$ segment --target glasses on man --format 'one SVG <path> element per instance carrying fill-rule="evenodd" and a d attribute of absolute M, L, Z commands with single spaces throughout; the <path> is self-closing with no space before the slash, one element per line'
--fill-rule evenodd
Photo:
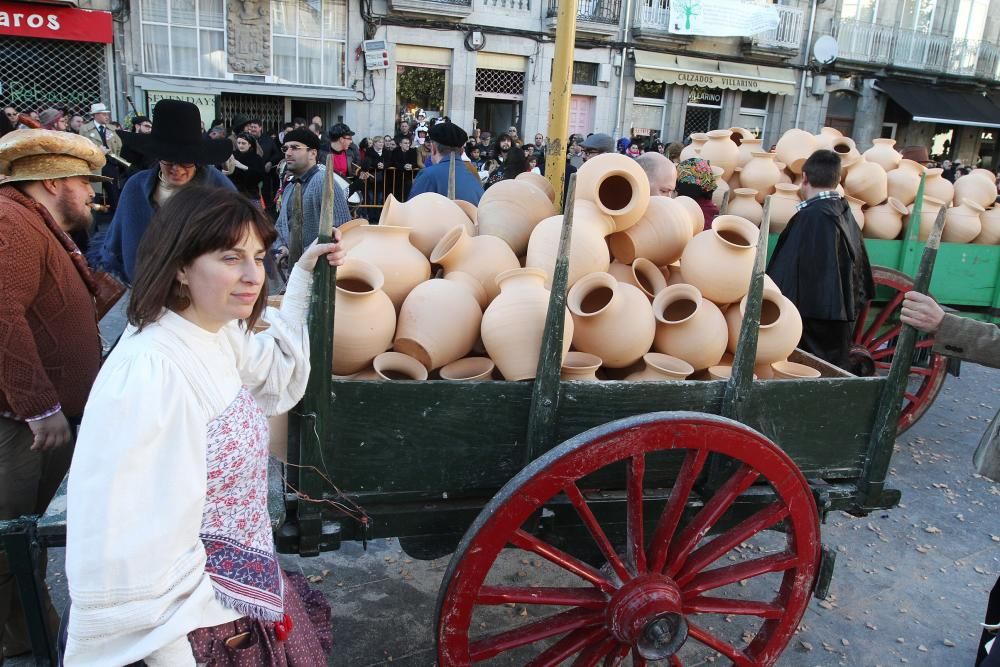
<path fill-rule="evenodd" d="M 163 168 L 168 170 L 176 167 L 177 168 L 189 169 L 197 166 L 193 163 L 186 163 L 176 162 L 161 160 L 160 163 Z"/>
<path fill-rule="evenodd" d="M 584 149 L 583 152 L 586 155 L 591 156 L 595 156 L 601 154 L 601 151 L 596 149 Z"/>
<path fill-rule="evenodd" d="M 304 150 L 306 149 L 306 146 L 301 144 L 296 143 L 284 144 L 281 149 L 283 153 Z"/>

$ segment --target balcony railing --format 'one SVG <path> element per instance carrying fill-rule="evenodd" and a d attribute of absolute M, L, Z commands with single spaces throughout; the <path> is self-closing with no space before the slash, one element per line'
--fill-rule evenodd
<path fill-rule="evenodd" d="M 531 4 L 530 0 L 481 0 L 481 6 L 490 9 L 496 9 L 496 8 L 527 12 L 531 10 Z"/>
<path fill-rule="evenodd" d="M 773 7 L 778 11 L 780 22 L 777 28 L 754 36 L 753 40 L 758 46 L 796 49 L 800 48 L 804 21 L 804 13 L 802 9 L 778 5 L 768 5 Z M 637 6 L 636 23 L 642 28 L 669 31 L 670 8 L 668 0 L 645 0 Z"/>
<path fill-rule="evenodd" d="M 845 20 L 839 22 L 836 32 L 840 58 L 847 60 L 963 76 L 973 76 L 996 80 L 1000 63 L 1000 47 L 978 40 L 957 40 L 947 35 L 922 32 L 884 25 Z"/>
<path fill-rule="evenodd" d="M 645 0 L 637 7 L 638 15 L 638 23 L 640 27 L 667 31 L 669 24 L 669 17 L 670 11 L 669 6 L 665 0 Z"/>
<path fill-rule="evenodd" d="M 621 15 L 621 0 L 579 0 L 577 15 L 577 21 L 615 25 L 619 23 Z M 558 13 L 558 0 L 549 0 L 547 18 L 555 18 Z"/>

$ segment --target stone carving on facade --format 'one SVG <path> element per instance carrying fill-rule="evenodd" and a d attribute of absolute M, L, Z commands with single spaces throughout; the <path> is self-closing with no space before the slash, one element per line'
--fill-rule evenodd
<path fill-rule="evenodd" d="M 228 65 L 231 72 L 241 74 L 268 75 L 271 71 L 271 60 L 270 27 L 271 23 L 270 0 L 228 0 L 227 38 L 228 44 Z"/>

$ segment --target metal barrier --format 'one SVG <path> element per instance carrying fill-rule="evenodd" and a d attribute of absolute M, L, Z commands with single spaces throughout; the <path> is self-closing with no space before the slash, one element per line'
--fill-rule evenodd
<path fill-rule="evenodd" d="M 403 202 L 407 200 L 414 180 L 419 172 L 418 168 L 409 170 L 393 167 L 378 170 L 359 170 L 351 185 L 350 191 L 352 195 L 350 205 L 354 214 L 358 217 L 377 220 L 386 199 L 391 193 L 398 201 Z"/>

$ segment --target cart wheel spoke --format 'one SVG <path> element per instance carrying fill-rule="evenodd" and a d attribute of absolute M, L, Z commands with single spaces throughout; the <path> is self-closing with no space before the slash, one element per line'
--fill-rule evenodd
<path fill-rule="evenodd" d="M 684 587 L 694 576 L 734 548 L 748 539 L 788 517 L 790 511 L 782 502 L 776 502 L 758 511 L 732 528 L 726 531 L 692 553 L 675 578 L 678 585 Z"/>
<path fill-rule="evenodd" d="M 926 338 L 915 343 L 915 348 L 920 349 L 928 349 L 933 347 L 934 343 L 934 338 Z"/>
<path fill-rule="evenodd" d="M 904 392 L 904 399 L 908 401 L 913 404 L 918 403 L 920 399 L 915 395 L 909 392 Z"/>
<path fill-rule="evenodd" d="M 610 593 L 615 589 L 614 584 L 595 568 L 583 562 L 571 555 L 522 530 L 518 529 L 510 538 L 510 543 L 516 547 L 536 554 L 591 583 L 603 591 Z"/>
<path fill-rule="evenodd" d="M 738 667 L 753 667 L 753 663 L 749 657 L 743 652 L 705 629 L 693 623 L 689 622 L 688 626 L 689 636 L 727 657 Z"/>
<path fill-rule="evenodd" d="M 526 667 L 557 667 L 570 657 L 579 653 L 593 642 L 601 643 L 602 636 L 607 638 L 607 632 L 603 627 L 582 628 L 574 631 L 550 647 L 526 665 Z"/>
<path fill-rule="evenodd" d="M 664 574 L 675 576 L 699 542 L 725 513 L 736 499 L 758 479 L 759 474 L 745 462 L 720 487 L 698 513 L 689 525 L 681 532 L 675 545 L 670 547 L 667 569 Z"/>
<path fill-rule="evenodd" d="M 911 366 L 910 373 L 912 375 L 918 375 L 928 377 L 933 375 L 933 370 L 929 368 L 923 368 L 919 367 Z"/>
<path fill-rule="evenodd" d="M 883 348 L 871 353 L 871 357 L 875 360 L 879 360 L 887 358 L 891 359 L 895 353 L 896 349 L 896 346 L 890 346 L 892 347 Z"/>
<path fill-rule="evenodd" d="M 675 655 L 671 656 L 669 661 L 670 667 L 683 667 L 683 663 L 679 657 Z"/>
<path fill-rule="evenodd" d="M 471 662 L 482 661 L 511 650 L 582 628 L 586 628 L 601 624 L 604 617 L 599 613 L 591 610 L 573 609 L 522 626 L 473 641 L 470 647 Z"/>
<path fill-rule="evenodd" d="M 902 330 L 902 324 L 896 324 L 873 340 L 867 346 L 872 352 L 884 350 L 882 346 L 898 338 Z"/>
<path fill-rule="evenodd" d="M 639 655 L 634 649 L 632 652 L 632 663 L 633 667 L 647 667 L 648 664 L 646 660 Z"/>
<path fill-rule="evenodd" d="M 776 604 L 760 601 L 699 596 L 687 601 L 684 606 L 684 612 L 689 613 L 697 613 L 731 615 L 747 615 L 761 617 L 767 619 L 780 619 L 784 613 L 784 608 Z"/>
<path fill-rule="evenodd" d="M 891 366 L 891 363 L 887 362 L 876 362 L 875 365 L 877 370 L 883 370 L 888 371 Z"/>
<path fill-rule="evenodd" d="M 567 606 L 591 609 L 604 609 L 607 603 L 607 596 L 598 590 L 591 588 L 526 587 L 488 586 L 483 586 L 479 593 L 476 603 L 480 605 L 501 605 L 510 603 L 530 605 Z"/>
<path fill-rule="evenodd" d="M 631 579 L 632 575 L 627 569 L 588 505 L 582 493 L 574 483 L 570 483 L 563 491 L 575 509 L 604 555 L 621 581 L 625 582 Z"/>
<path fill-rule="evenodd" d="M 628 468 L 627 507 L 627 537 L 628 561 L 632 564 L 635 575 L 640 575 L 646 573 L 646 562 L 644 526 L 643 496 L 645 468 L 645 456 L 635 456 L 630 459 Z"/>
<path fill-rule="evenodd" d="M 693 578 L 684 588 L 684 594 L 689 595 L 695 595 L 765 574 L 784 571 L 794 568 L 799 563 L 795 553 L 785 552 L 736 564 L 702 572 Z"/>
<path fill-rule="evenodd" d="M 905 295 L 905 291 L 898 291 L 894 297 L 884 306 L 872 324 L 867 330 L 865 339 L 861 342 L 865 345 L 871 347 L 871 343 L 878 334 L 881 329 L 901 305 Z"/>
<path fill-rule="evenodd" d="M 685 458 L 654 533 L 650 550 L 650 571 L 659 572 L 664 569 L 668 550 L 671 543 L 694 484 L 701 472 L 707 459 L 708 451 L 702 449 L 690 451 Z"/>
<path fill-rule="evenodd" d="M 596 667 L 601 660 L 607 657 L 619 646 L 619 642 L 612 637 L 608 636 L 602 640 L 592 643 L 582 651 L 574 661 L 571 667 Z"/>
<path fill-rule="evenodd" d="M 624 646 L 620 646 L 606 657 L 604 663 L 604 667 L 618 667 L 623 664 L 624 658 L 628 656 L 628 655 L 632 648 L 626 645 Z"/>

